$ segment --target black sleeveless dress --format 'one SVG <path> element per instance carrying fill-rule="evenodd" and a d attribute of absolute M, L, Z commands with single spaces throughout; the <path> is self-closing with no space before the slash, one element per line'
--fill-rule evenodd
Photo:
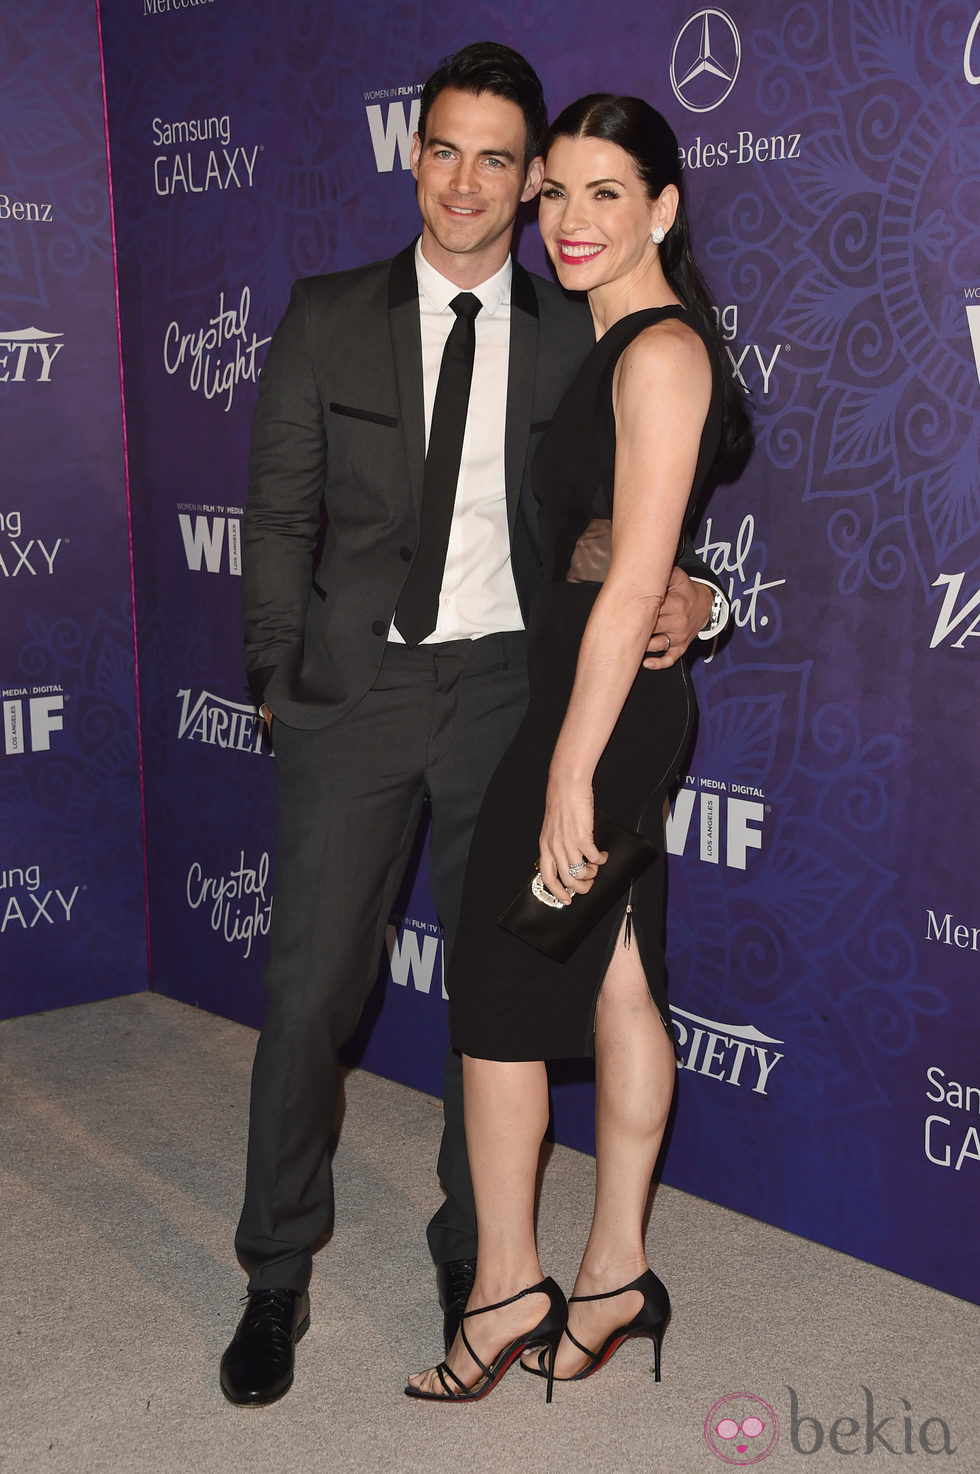
<path fill-rule="evenodd" d="M 601 584 L 565 581 L 576 543 L 592 519 L 612 517 L 615 441 L 612 384 L 616 363 L 631 340 L 645 328 L 671 317 L 685 322 L 705 338 L 695 319 L 683 308 L 671 307 L 635 312 L 615 323 L 597 342 L 559 406 L 533 463 L 533 485 L 539 503 L 544 582 L 533 606 L 528 629 L 529 706 L 525 718 L 490 782 L 477 822 L 466 875 L 460 923 L 447 977 L 453 1047 L 475 1057 L 511 1061 L 592 1055 L 596 1001 L 627 907 L 625 895 L 563 964 L 553 961 L 496 925 L 496 915 L 531 875 L 537 856 L 548 769 L 571 693 L 582 634 Z M 665 798 L 690 741 L 696 705 L 685 663 L 662 670 L 640 669 L 594 774 L 595 805 L 642 833 L 658 848 L 659 859 L 634 882 L 631 898 L 634 945 L 639 947 L 651 995 L 668 1029 L 670 1022 L 665 988 L 663 814 Z M 713 388 L 685 522 L 691 513 L 716 455 L 720 434 L 722 398 L 720 370 L 711 346 L 707 345 L 712 360 Z"/>

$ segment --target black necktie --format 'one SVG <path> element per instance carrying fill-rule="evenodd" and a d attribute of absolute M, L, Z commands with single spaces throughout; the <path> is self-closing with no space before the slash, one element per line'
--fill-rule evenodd
<path fill-rule="evenodd" d="M 444 347 L 432 414 L 424 472 L 419 548 L 396 609 L 395 624 L 407 645 L 416 646 L 435 628 L 457 486 L 475 353 L 475 317 L 482 305 L 474 294 L 463 292 L 449 303 L 457 317 Z"/>

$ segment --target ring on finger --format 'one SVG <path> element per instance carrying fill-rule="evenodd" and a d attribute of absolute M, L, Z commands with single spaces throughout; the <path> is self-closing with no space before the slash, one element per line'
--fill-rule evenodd
<path fill-rule="evenodd" d="M 568 874 L 574 878 L 584 869 L 588 867 L 589 862 L 583 858 L 583 860 L 577 864 L 573 864 L 568 867 Z"/>

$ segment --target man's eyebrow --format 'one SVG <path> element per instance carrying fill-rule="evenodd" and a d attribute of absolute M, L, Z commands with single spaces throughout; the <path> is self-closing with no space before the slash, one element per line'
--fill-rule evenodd
<path fill-rule="evenodd" d="M 508 148 L 483 148 L 478 151 L 480 157 L 498 157 L 503 158 L 515 162 L 515 155 Z M 433 136 L 426 140 L 425 148 L 448 148 L 455 152 L 461 152 L 460 146 L 450 140 Z"/>

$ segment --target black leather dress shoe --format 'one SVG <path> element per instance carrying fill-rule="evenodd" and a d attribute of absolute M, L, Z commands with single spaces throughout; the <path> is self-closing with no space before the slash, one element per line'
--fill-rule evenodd
<path fill-rule="evenodd" d="M 440 1304 L 444 1312 L 444 1333 L 445 1349 L 448 1354 L 459 1328 L 474 1282 L 476 1270 L 476 1259 L 459 1259 L 437 1265 L 436 1270 Z"/>
<path fill-rule="evenodd" d="M 223 1392 L 230 1401 L 239 1405 L 262 1405 L 276 1400 L 288 1391 L 293 1382 L 294 1348 L 309 1327 L 310 1309 L 308 1293 L 285 1289 L 264 1289 L 249 1293 L 247 1308 L 221 1361 L 220 1378 Z"/>

